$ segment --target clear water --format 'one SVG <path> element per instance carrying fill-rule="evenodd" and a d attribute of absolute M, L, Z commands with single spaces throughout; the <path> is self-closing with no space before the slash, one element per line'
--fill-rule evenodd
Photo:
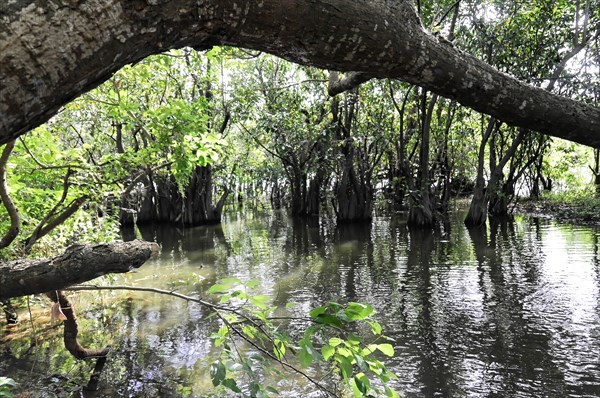
<path fill-rule="evenodd" d="M 600 308 L 599 227 L 561 224 L 548 220 L 519 217 L 515 222 L 468 231 L 461 222 L 462 215 L 433 231 L 409 231 L 401 215 L 375 218 L 371 226 L 344 226 L 339 228 L 322 221 L 293 221 L 281 213 L 233 212 L 225 215 L 223 225 L 181 230 L 167 227 L 140 230 L 145 239 L 158 241 L 164 247 L 160 258 L 146 264 L 139 271 L 118 277 L 114 283 L 172 289 L 191 295 L 204 295 L 204 291 L 221 277 L 230 276 L 261 281 L 261 291 L 271 296 L 276 306 L 294 300 L 299 311 L 307 311 L 329 300 L 368 302 L 375 307 L 386 334 L 394 339 L 396 355 L 387 364 L 400 378 L 394 387 L 405 397 L 600 397 Z M 22 314 L 23 323 L 14 330 L 2 325 L 4 336 L 0 348 L 0 375 L 13 377 L 33 396 L 154 397 L 211 396 L 207 365 L 215 359 L 209 335 L 218 326 L 201 307 L 150 293 L 128 292 L 79 292 L 70 294 L 79 314 L 82 343 L 96 347 L 109 345 L 113 347 L 96 393 L 80 392 L 92 365 L 74 361 L 62 346 L 60 328 L 50 326 L 47 302 L 32 303 L 36 329 L 34 337 L 27 313 Z M 291 377 L 278 384 L 285 396 L 308 396 L 312 388 L 300 379 Z"/>

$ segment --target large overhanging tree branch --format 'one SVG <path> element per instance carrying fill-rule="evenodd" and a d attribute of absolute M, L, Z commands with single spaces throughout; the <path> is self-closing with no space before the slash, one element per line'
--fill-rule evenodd
<path fill-rule="evenodd" d="M 295 62 L 334 70 L 364 72 L 370 76 L 397 78 L 420 86 L 511 124 L 596 147 L 600 146 L 600 109 L 524 84 L 425 32 L 414 8 L 413 0 L 204 0 L 90 0 L 49 2 L 45 0 L 16 0 L 0 6 L 0 145 L 47 121 L 64 104 L 101 83 L 122 66 L 167 49 L 186 46 L 203 49 L 216 45 L 233 45 L 269 52 Z"/>
<path fill-rule="evenodd" d="M 71 285 L 87 281 L 108 273 L 123 273 L 139 267 L 146 262 L 149 258 L 158 254 L 159 248 L 158 244 L 151 242 L 137 241 L 90 245 L 76 245 L 69 248 L 63 254 L 51 259 L 35 260 L 22 259 L 6 263 L 0 263 L 0 299 L 4 299 L 32 294 L 43 293 L 65 288 Z"/>

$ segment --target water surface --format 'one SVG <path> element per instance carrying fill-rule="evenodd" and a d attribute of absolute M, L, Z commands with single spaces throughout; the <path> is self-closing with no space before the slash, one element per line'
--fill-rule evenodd
<path fill-rule="evenodd" d="M 431 231 L 409 231 L 401 215 L 375 218 L 371 226 L 335 226 L 325 221 L 293 221 L 281 213 L 257 212 L 233 212 L 226 214 L 222 225 L 183 230 L 171 227 L 143 228 L 137 234 L 162 244 L 162 255 L 135 272 L 117 277 L 114 283 L 172 289 L 191 295 L 201 295 L 220 278 L 230 276 L 261 281 L 261 292 L 270 295 L 275 306 L 294 301 L 298 312 L 305 312 L 327 301 L 359 301 L 373 304 L 385 334 L 394 339 L 396 355 L 386 363 L 400 378 L 394 386 L 405 397 L 600 397 L 600 272 L 598 262 L 599 227 L 561 224 L 553 221 L 518 217 L 516 221 L 467 231 L 459 216 Z M 209 336 L 218 326 L 216 319 L 205 320 L 207 312 L 201 307 L 155 294 L 132 292 L 70 292 L 79 313 L 82 342 L 94 346 L 112 345 L 113 349 L 102 376 L 99 392 L 84 396 L 105 397 L 147 397 L 210 396 L 210 381 L 205 367 L 216 359 Z M 34 336 L 28 321 L 6 334 L 1 349 L 0 375 L 12 376 L 36 397 L 77 391 L 89 375 L 90 364 L 76 362 L 62 349 L 61 330 L 39 322 Z M 312 388 L 298 378 L 291 377 L 277 386 L 288 396 L 306 396 Z M 36 317 L 48 317 L 39 305 L 32 306 Z"/>

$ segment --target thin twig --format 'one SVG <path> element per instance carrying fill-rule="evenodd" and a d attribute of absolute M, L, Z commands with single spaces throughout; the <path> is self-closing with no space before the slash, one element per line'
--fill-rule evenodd
<path fill-rule="evenodd" d="M 33 317 L 30 304 L 30 298 L 31 297 L 27 296 L 27 306 L 29 315 L 29 319 L 31 324 L 33 337 L 35 344 L 36 349 L 35 350 L 35 355 L 31 370 L 30 369 L 30 374 L 32 374 L 35 368 L 36 364 L 38 360 L 38 352 L 39 354 L 38 343 L 37 334 L 34 322 L 33 321 Z"/>

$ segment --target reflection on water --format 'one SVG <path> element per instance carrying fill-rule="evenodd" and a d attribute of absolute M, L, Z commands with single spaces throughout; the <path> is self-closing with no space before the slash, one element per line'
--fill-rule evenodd
<path fill-rule="evenodd" d="M 376 218 L 370 227 L 345 225 L 339 228 L 322 221 L 292 221 L 281 213 L 227 213 L 222 225 L 181 230 L 165 227 L 137 231 L 144 238 L 162 243 L 162 257 L 143 266 L 138 272 L 117 277 L 117 283 L 176 289 L 183 293 L 200 295 L 220 277 L 230 276 L 261 281 L 261 289 L 272 296 L 275 306 L 294 300 L 298 311 L 307 311 L 327 300 L 369 302 L 376 308 L 385 333 L 395 340 L 396 357 L 388 365 L 400 376 L 396 386 L 403 397 L 600 397 L 600 272 L 598 266 L 599 227 L 563 225 L 547 220 L 518 219 L 514 222 L 467 230 L 459 220 L 430 231 L 410 231 L 397 216 Z M 150 294 L 115 292 L 71 294 L 80 314 L 82 335 L 85 344 L 114 346 L 96 397 L 210 396 L 210 382 L 205 367 L 214 359 L 209 336 L 217 321 L 203 319 L 207 315 L 201 307 Z M 62 347 L 59 334 L 47 326 L 37 326 L 38 349 L 32 348 L 33 337 L 26 322 L 19 326 L 28 333 L 0 345 L 0 375 L 12 376 L 42 397 L 44 391 L 74 388 L 90 366 L 73 361 Z M 289 396 L 305 394 L 297 379 L 279 385 Z"/>

